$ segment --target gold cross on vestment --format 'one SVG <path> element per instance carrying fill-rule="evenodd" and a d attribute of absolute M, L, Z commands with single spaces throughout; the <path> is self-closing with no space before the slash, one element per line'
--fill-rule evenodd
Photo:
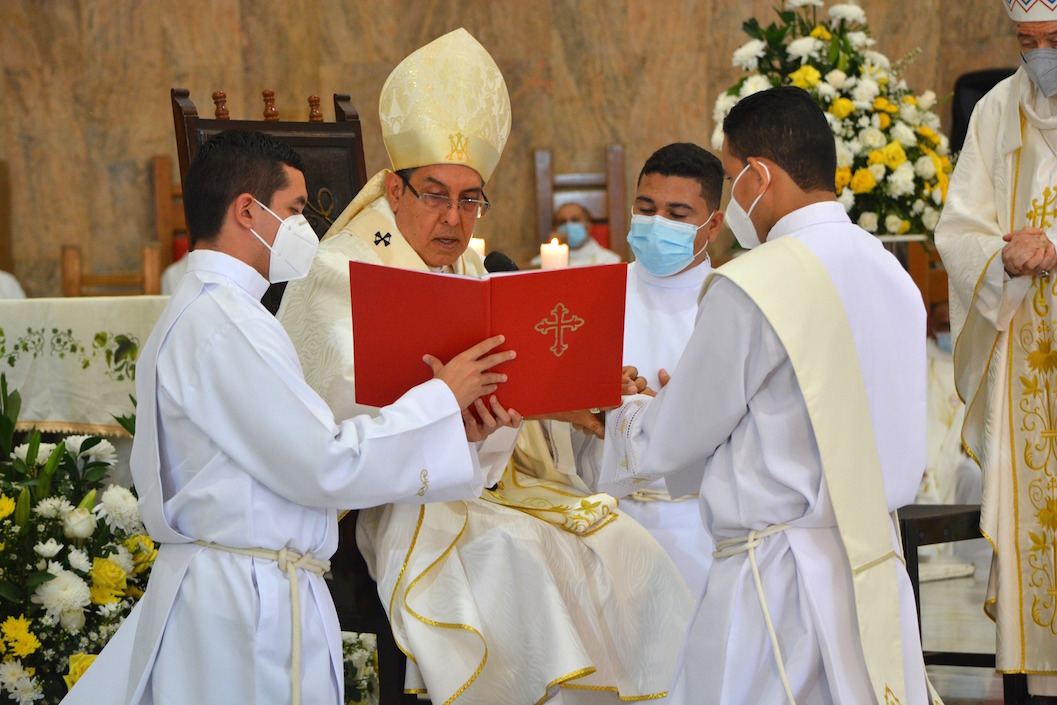
<path fill-rule="evenodd" d="M 570 313 L 568 308 L 564 304 L 559 302 L 555 306 L 550 313 L 550 317 L 541 319 L 533 328 L 545 336 L 553 330 L 555 336 L 554 343 L 549 349 L 559 358 L 568 347 L 564 339 L 565 330 L 574 331 L 581 327 L 585 321 L 580 317 Z"/>
<path fill-rule="evenodd" d="M 1027 212 L 1025 216 L 1033 228 L 1044 229 L 1052 225 L 1057 217 L 1057 190 L 1047 186 L 1043 191 L 1041 205 L 1038 198 L 1032 199 L 1032 209 Z"/>

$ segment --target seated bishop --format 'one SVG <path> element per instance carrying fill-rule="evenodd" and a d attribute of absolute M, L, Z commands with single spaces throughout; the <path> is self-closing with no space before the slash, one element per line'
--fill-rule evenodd
<path fill-rule="evenodd" d="M 694 600 L 665 552 L 642 527 L 618 511 L 613 497 L 592 494 L 576 475 L 568 428 L 558 422 L 524 423 L 504 448 L 478 450 L 482 465 L 492 464 L 495 486 L 476 500 L 413 505 L 393 504 L 359 512 L 357 542 L 376 581 L 398 645 L 409 657 L 406 690 L 427 694 L 432 702 L 521 705 L 656 699 L 663 696 L 672 677 L 682 635 L 690 620 Z M 322 241 L 308 277 L 288 286 L 278 315 L 294 341 L 308 381 L 328 402 L 339 419 L 370 410 L 356 404 L 348 261 L 474 276 L 485 274 L 482 260 L 468 245 L 476 223 L 491 208 L 484 188 L 497 164 L 510 130 L 510 103 L 503 76 L 487 51 L 462 28 L 417 50 L 397 66 L 383 86 L 379 108 L 383 137 L 393 167 L 374 176 L 335 222 Z"/>

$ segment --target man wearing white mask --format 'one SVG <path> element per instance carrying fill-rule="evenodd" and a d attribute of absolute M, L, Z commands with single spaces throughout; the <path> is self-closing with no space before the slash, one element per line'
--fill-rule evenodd
<path fill-rule="evenodd" d="M 997 670 L 1028 675 L 1030 692 L 1057 696 L 1057 561 L 1053 547 L 1057 544 L 1057 422 L 1052 411 L 1057 401 L 1057 366 L 1053 362 L 1057 341 L 1057 258 L 1052 200 L 1057 181 L 1057 4 L 1002 0 L 1015 27 L 1022 65 L 1014 75 L 1000 83 L 976 104 L 936 231 L 936 243 L 948 272 L 956 386 L 967 405 L 962 435 L 967 449 L 982 470 L 981 530 L 995 548 L 985 609 L 997 624 Z"/>
<path fill-rule="evenodd" d="M 719 208 L 723 184 L 723 168 L 718 158 L 694 143 L 674 143 L 657 150 L 645 163 L 639 175 L 628 240 L 636 259 L 628 266 L 623 347 L 624 363 L 634 367 L 651 389 L 658 389 L 668 382 L 668 372 L 674 369 L 693 331 L 699 292 L 712 268 L 706 247 L 717 237 L 724 217 Z M 634 489 L 616 483 L 597 488 L 621 497 L 620 509 L 643 525 L 666 550 L 696 597 L 703 591 L 714 546 L 702 524 L 695 494 L 672 499 L 661 480 Z M 601 466 L 603 443 L 597 438 L 580 436 L 577 466 L 590 485 Z"/>
<path fill-rule="evenodd" d="M 687 638 L 668 702 L 676 705 L 754 703 L 927 703 L 928 697 L 912 588 L 903 563 L 891 511 L 914 500 L 925 462 L 925 313 L 919 292 L 899 262 L 871 235 L 852 223 L 834 195 L 835 144 L 823 112 L 807 91 L 781 86 L 742 99 L 725 118 L 722 160 L 725 173 L 733 182 L 725 220 L 748 252 L 716 270 L 706 282 L 694 331 L 669 383 L 655 396 L 631 396 L 607 416 L 604 476 L 633 484 L 665 475 L 672 496 L 699 490 L 701 515 L 717 546 L 706 589 Z"/>
<path fill-rule="evenodd" d="M 529 420 L 520 427 L 514 449 L 481 450 L 481 462 L 497 456 L 495 486 L 474 500 L 430 503 L 421 508 L 392 504 L 359 512 L 356 541 L 375 579 L 398 645 L 409 655 L 406 689 L 427 694 L 433 703 L 531 705 L 546 701 L 574 703 L 660 698 L 669 683 L 693 601 L 670 559 L 643 528 L 619 515 L 614 498 L 590 492 L 576 474 L 567 426 Z M 308 277 L 287 287 L 279 314 L 297 348 L 307 378 L 340 417 L 372 409 L 355 406 L 355 359 L 349 296 L 349 260 L 472 276 L 484 275 L 482 259 L 467 245 L 477 223 L 490 207 L 484 190 L 498 163 L 511 126 L 510 103 L 501 71 L 484 47 L 462 28 L 440 37 L 407 56 L 383 84 L 378 114 L 393 170 L 385 169 L 368 182 L 325 236 Z"/>
<path fill-rule="evenodd" d="M 69 704 L 236 703 L 278 702 L 341 705 L 344 680 L 337 615 L 323 577 L 337 544 L 337 510 L 389 501 L 430 502 L 477 495 L 485 479 L 466 435 L 461 411 L 506 377 L 487 368 L 512 358 L 511 352 L 486 354 L 502 337 L 483 342 L 444 365 L 429 357 L 436 378 L 409 391 L 376 419 L 362 416 L 338 424 L 322 399 L 305 382 L 290 338 L 259 300 L 270 284 L 306 276 L 319 240 L 302 214 L 307 198 L 301 157 L 287 146 L 262 133 L 226 131 L 203 143 L 186 174 L 184 200 L 192 246 L 187 269 L 140 354 L 137 378 L 138 418 L 131 465 L 144 526 L 159 547 L 145 595 L 99 657 L 62 702 Z"/>
<path fill-rule="evenodd" d="M 622 261 L 620 255 L 604 247 L 590 235 L 593 219 L 587 208 L 578 203 L 565 203 L 554 212 L 553 219 L 554 230 L 551 235 L 569 246 L 569 267 L 617 263 Z M 538 267 L 541 262 L 541 256 L 537 255 L 532 259 L 531 264 Z"/>

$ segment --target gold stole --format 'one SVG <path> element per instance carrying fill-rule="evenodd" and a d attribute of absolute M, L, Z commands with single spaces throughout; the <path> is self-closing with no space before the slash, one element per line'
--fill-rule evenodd
<path fill-rule="evenodd" d="M 860 638 L 873 689 L 879 704 L 905 702 L 897 565 L 899 560 L 892 541 L 892 521 L 887 512 L 882 475 L 857 353 L 841 299 L 822 263 L 806 245 L 789 236 L 773 240 L 744 258 L 734 260 L 719 268 L 713 276 L 724 276 L 741 288 L 758 306 L 779 337 L 791 361 L 811 422 L 839 531 L 851 571 Z"/>

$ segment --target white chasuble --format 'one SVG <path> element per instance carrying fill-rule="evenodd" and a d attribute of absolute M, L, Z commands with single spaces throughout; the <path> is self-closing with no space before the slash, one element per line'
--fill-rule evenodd
<path fill-rule="evenodd" d="M 567 428 L 526 421 L 514 447 L 494 452 L 494 489 L 476 500 L 433 503 L 421 507 L 393 504 L 359 512 L 358 543 L 386 605 L 396 641 L 409 658 L 407 690 L 427 694 L 434 703 L 534 705 L 555 694 L 559 688 L 587 690 L 631 700 L 663 697 L 674 669 L 681 637 L 693 611 L 693 599 L 662 549 L 639 525 L 620 516 L 611 497 L 590 494 L 574 475 Z M 307 377 L 340 417 L 354 409 L 354 375 L 348 279 L 349 259 L 422 270 L 427 268 L 399 232 L 387 201 L 369 183 L 321 244 L 308 278 L 288 286 L 279 315 L 295 342 Z M 484 272 L 479 255 L 468 249 L 454 267 L 456 273 L 478 276 Z M 485 442 L 483 457 L 498 433 Z"/>
<path fill-rule="evenodd" d="M 1057 675 L 1057 339 L 1057 277 L 1008 277 L 1002 262 L 1003 235 L 1027 227 L 1043 229 L 1052 241 L 1057 241 L 1057 122 L 1053 101 L 1039 96 L 1022 68 L 983 98 L 974 112 L 935 238 L 950 278 L 952 333 L 955 339 L 954 362 L 958 393 L 967 404 L 962 436 L 967 450 L 982 469 L 981 529 L 995 550 L 985 610 L 996 620 L 998 671 Z"/>
<path fill-rule="evenodd" d="M 629 479 L 667 476 L 674 494 L 697 484 L 704 521 L 718 548 L 669 700 L 676 705 L 788 701 L 781 670 L 797 703 L 925 703 L 926 685 L 910 580 L 898 559 L 899 543 L 887 513 L 913 500 L 925 465 L 925 316 L 919 294 L 900 264 L 870 235 L 851 224 L 839 203 L 825 202 L 801 208 L 778 221 L 765 244 L 717 270 L 702 300 L 695 330 L 668 386 L 654 399 L 632 397 L 607 420 L 607 472 Z M 879 587 L 875 602 L 883 610 L 880 631 L 855 626 L 876 616 L 857 608 L 857 595 Z M 864 474 L 879 488 L 870 493 Z"/>

